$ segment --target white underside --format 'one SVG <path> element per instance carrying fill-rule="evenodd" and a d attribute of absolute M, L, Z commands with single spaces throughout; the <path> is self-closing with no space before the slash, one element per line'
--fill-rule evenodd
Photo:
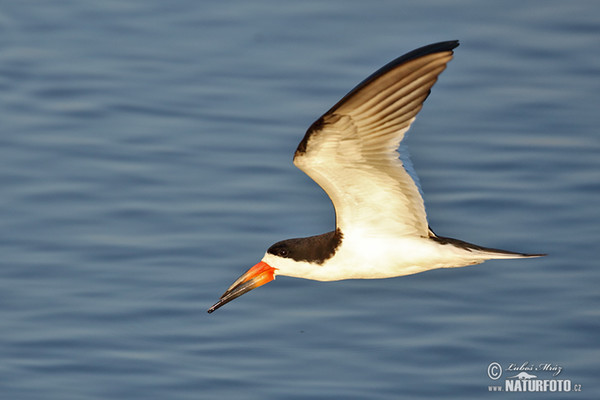
<path fill-rule="evenodd" d="M 349 279 L 374 279 L 387 278 L 408 275 L 439 268 L 453 268 L 482 263 L 486 260 L 496 258 L 519 258 L 520 255 L 496 253 L 475 250 L 471 251 L 448 244 L 443 245 L 428 238 L 410 237 L 391 238 L 373 237 L 361 237 L 356 240 L 345 236 L 342 244 L 338 249 L 334 256 L 326 261 L 321 265 L 304 261 L 298 262 L 288 258 L 284 258 L 267 253 L 262 260 L 276 269 L 275 275 L 283 275 L 321 281 L 331 281 Z"/>

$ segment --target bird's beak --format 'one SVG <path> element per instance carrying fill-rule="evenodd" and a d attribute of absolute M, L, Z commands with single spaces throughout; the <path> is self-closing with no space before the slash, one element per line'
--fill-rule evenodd
<path fill-rule="evenodd" d="M 227 290 L 220 298 L 218 302 L 208 309 L 208 313 L 211 313 L 222 306 L 253 289 L 265 284 L 273 280 L 275 269 L 266 263 L 262 261 L 255 265 L 238 278 Z"/>

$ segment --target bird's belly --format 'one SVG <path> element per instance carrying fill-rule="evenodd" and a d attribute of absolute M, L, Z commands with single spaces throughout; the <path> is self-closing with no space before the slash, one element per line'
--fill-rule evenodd
<path fill-rule="evenodd" d="M 433 269 L 460 267 L 478 263 L 482 261 L 470 259 L 463 252 L 448 246 L 442 246 L 429 239 L 423 238 L 384 239 L 378 238 L 370 240 L 350 241 L 344 240 L 344 244 L 335 255 L 320 266 L 313 268 L 305 278 L 323 281 L 331 281 L 347 279 L 381 279 L 413 274 Z"/>

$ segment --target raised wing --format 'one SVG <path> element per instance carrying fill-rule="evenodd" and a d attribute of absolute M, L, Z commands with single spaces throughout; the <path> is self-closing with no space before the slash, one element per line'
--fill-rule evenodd
<path fill-rule="evenodd" d="M 336 224 L 345 234 L 351 230 L 360 230 L 361 235 L 387 234 L 428 237 L 429 233 L 423 200 L 415 183 L 405 169 L 397 151 L 399 145 L 422 106 L 437 78 L 452 58 L 454 48 L 458 46 L 458 41 L 448 41 L 425 46 L 399 57 L 383 67 L 358 85 L 327 112 L 311 125 L 296 151 L 293 163 L 308 175 L 325 190 L 333 202 L 336 212 Z"/>

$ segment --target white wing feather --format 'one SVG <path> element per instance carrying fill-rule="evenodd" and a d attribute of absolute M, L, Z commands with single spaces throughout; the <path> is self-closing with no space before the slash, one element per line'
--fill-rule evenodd
<path fill-rule="evenodd" d="M 424 203 L 417 185 L 405 169 L 397 151 L 399 145 L 423 104 L 431 88 L 452 57 L 452 49 L 457 46 L 458 42 L 444 42 L 418 49 L 386 65 L 358 86 L 311 126 L 295 154 L 294 164 L 308 175 L 326 191 L 333 203 L 336 211 L 336 226 L 344 233 L 360 231 L 360 235 L 428 236 L 429 232 Z"/>

